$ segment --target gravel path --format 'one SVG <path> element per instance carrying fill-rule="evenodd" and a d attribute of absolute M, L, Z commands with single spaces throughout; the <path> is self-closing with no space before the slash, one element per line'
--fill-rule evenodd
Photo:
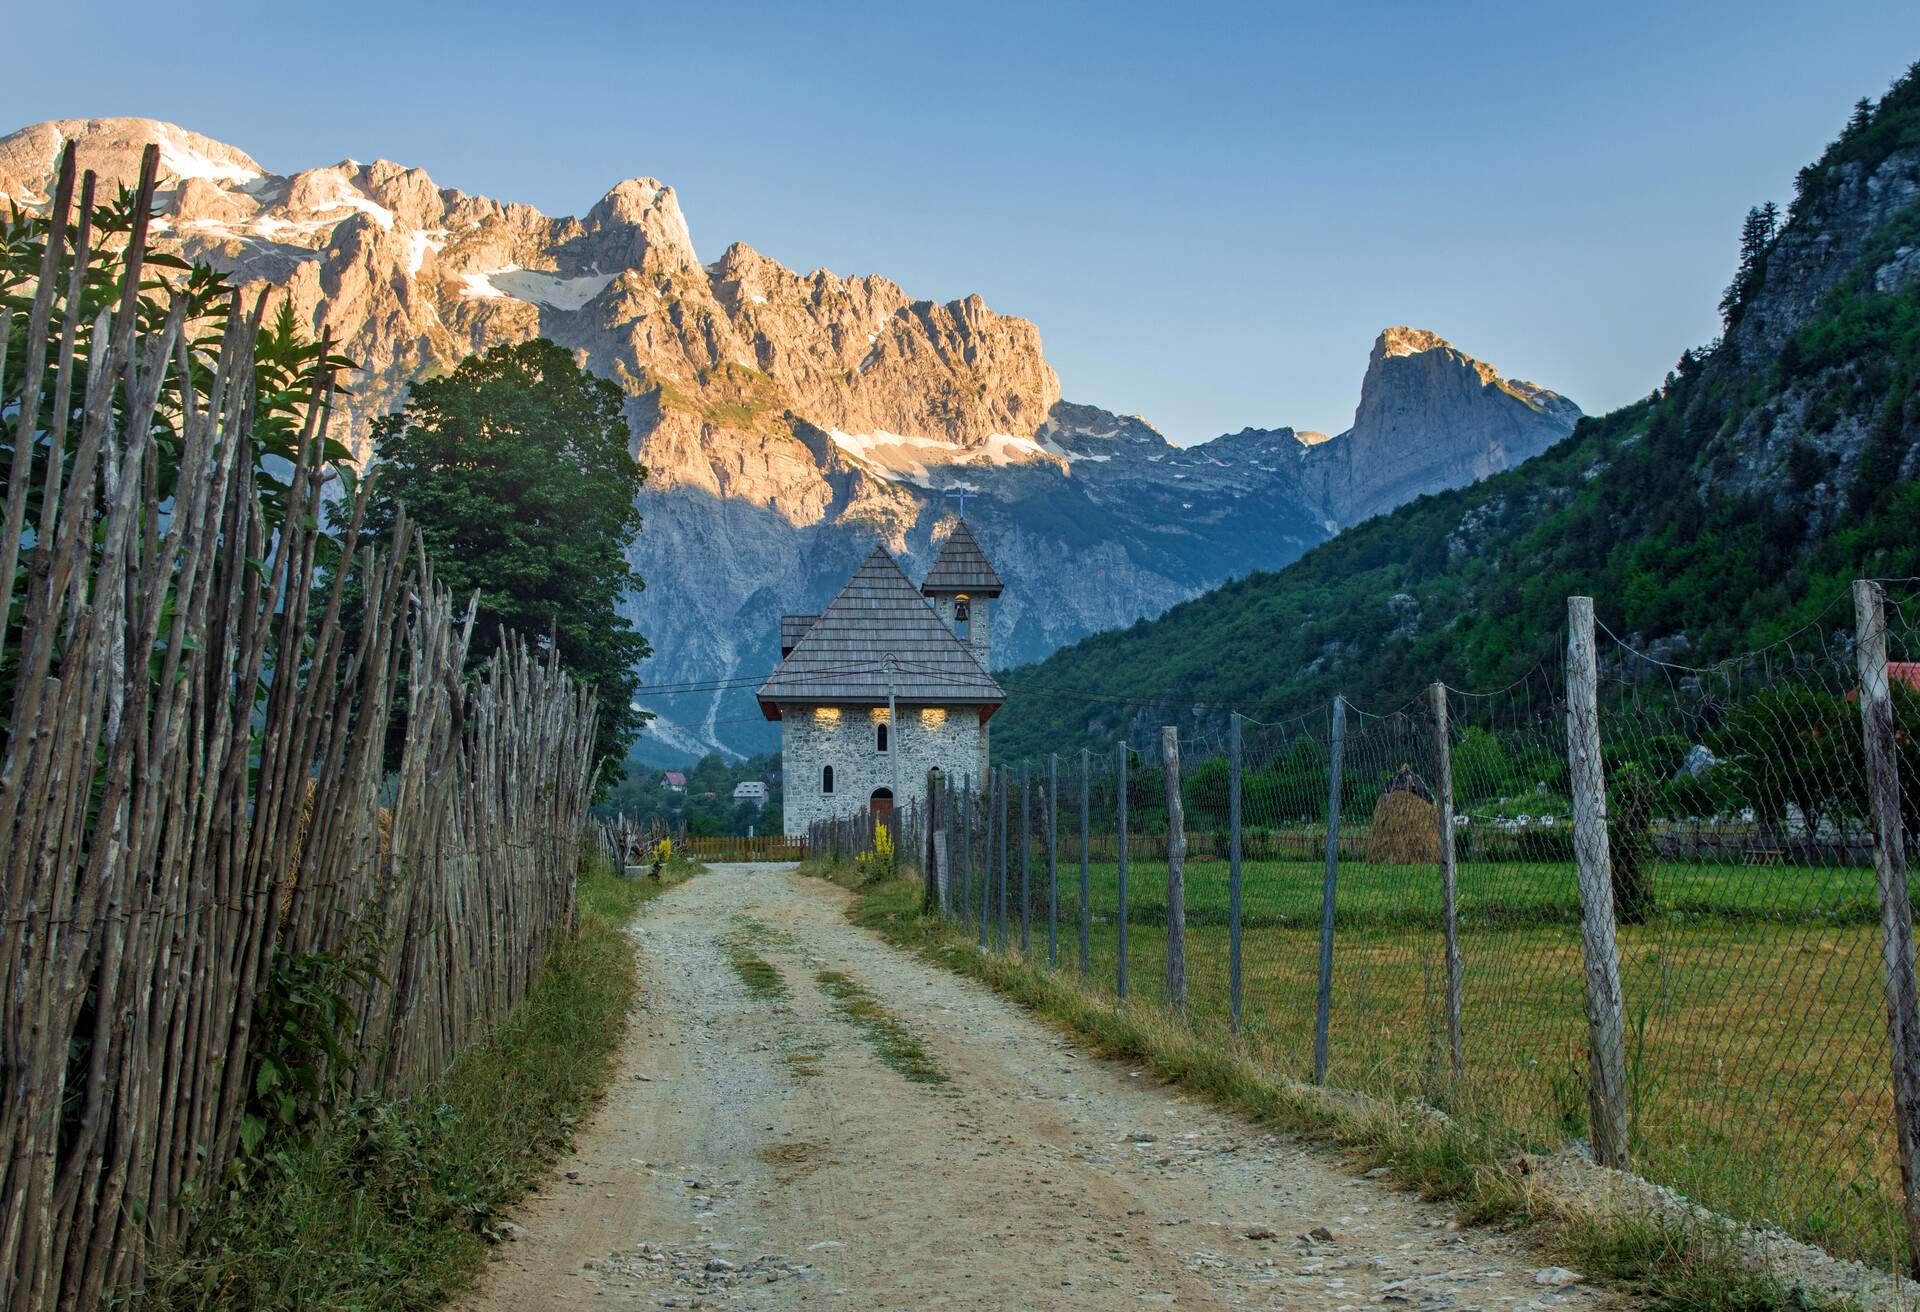
<path fill-rule="evenodd" d="M 642 956 L 643 995 L 610 1097 L 577 1138 L 578 1157 L 521 1211 L 516 1242 L 500 1245 L 472 1312 L 549 1308 L 1119 1309 L 1160 1305 L 1199 1309 L 1582 1309 L 1603 1306 L 1600 1296 L 1510 1238 L 1452 1227 L 1448 1212 L 1373 1179 L 1355 1177 L 1316 1150 L 1191 1100 L 1139 1071 L 1082 1054 L 1056 1032 L 989 990 L 894 949 L 844 920 L 845 893 L 783 865 L 721 865 L 650 904 L 632 930 Z M 842 971 L 917 1035 L 946 1083 L 910 1082 L 816 981 L 820 971 Z M 786 997 L 750 990 L 729 961 L 729 943 L 741 944 L 778 969 Z"/>

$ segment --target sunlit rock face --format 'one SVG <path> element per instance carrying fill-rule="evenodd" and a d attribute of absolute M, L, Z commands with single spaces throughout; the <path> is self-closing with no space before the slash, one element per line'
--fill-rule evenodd
<path fill-rule="evenodd" d="M 623 389 L 636 452 L 651 472 L 640 499 L 647 523 L 630 552 L 648 587 L 627 605 L 656 650 L 644 673 L 652 686 L 762 675 L 776 663 L 778 615 L 819 610 L 880 538 L 916 573 L 932 561 L 953 490 L 977 493 L 965 510 L 1008 586 L 996 616 L 996 659 L 1019 664 L 1098 630 L 1129 624 L 1249 570 L 1282 566 L 1342 526 L 1410 496 L 1485 475 L 1539 449 L 1578 412 L 1555 394 L 1509 382 L 1430 335 L 1392 328 L 1376 347 L 1353 430 L 1334 438 L 1284 427 L 1249 429 L 1181 449 L 1143 420 L 1064 401 L 1034 324 L 993 310 L 978 295 L 943 304 L 914 299 L 886 278 L 795 272 L 737 242 L 703 265 L 672 187 L 643 176 L 621 182 L 579 219 L 440 187 L 419 168 L 346 160 L 281 176 L 234 147 L 153 119 L 94 119 L 45 122 L 0 139 L 0 198 L 43 206 L 65 142 L 109 185 L 135 185 L 143 146 L 159 145 L 161 197 L 155 242 L 226 271 L 247 290 L 289 304 L 308 332 L 326 332 L 359 366 L 337 433 L 363 459 L 372 420 L 403 402 L 409 383 L 493 346 L 545 335 Z M 774 741 L 744 690 L 643 698 L 660 716 L 655 736 L 677 750 L 758 750 Z"/>
<path fill-rule="evenodd" d="M 1512 467 L 1570 434 L 1582 412 L 1570 400 L 1535 384 L 1501 377 L 1493 367 L 1462 353 L 1434 333 L 1403 327 L 1385 329 L 1374 345 L 1352 427 L 1346 433 L 1314 444 L 1307 457 L 1308 481 L 1332 519 L 1344 528 L 1424 494 L 1467 484 Z"/>

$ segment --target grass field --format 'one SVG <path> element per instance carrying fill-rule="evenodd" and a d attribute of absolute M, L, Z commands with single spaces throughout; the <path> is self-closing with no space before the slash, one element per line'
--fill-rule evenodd
<path fill-rule="evenodd" d="M 1628 1029 L 1632 1137 L 1635 1169 L 1727 1214 L 1771 1224 L 1840 1254 L 1898 1267 L 1904 1262 L 1872 870 L 1858 867 L 1762 867 L 1662 862 L 1654 875 L 1659 910 L 1646 924 L 1621 926 L 1619 940 Z M 1577 890 L 1571 866 L 1546 862 L 1462 864 L 1459 869 L 1465 1080 L 1452 1080 L 1444 1041 L 1444 954 L 1439 875 L 1433 866 L 1375 866 L 1343 859 L 1338 873 L 1328 1083 L 1402 1097 L 1415 1095 L 1545 1147 L 1587 1133 L 1586 1031 Z M 1243 875 L 1243 1038 L 1261 1064 L 1298 1079 L 1311 1075 L 1323 870 L 1320 861 L 1248 862 Z M 1198 1026 L 1224 1029 L 1229 1011 L 1227 864 L 1189 863 L 1185 892 L 1190 1007 Z M 1164 994 L 1166 871 L 1164 860 L 1130 861 L 1126 951 L 1130 997 L 1158 999 Z M 1120 940 L 1118 866 L 1112 860 L 1089 865 L 1091 978 L 1102 990 L 1116 989 Z M 1078 850 L 1060 860 L 1059 962 L 1078 969 Z M 1046 959 L 1047 864 L 1036 848 L 1030 885 L 1032 959 Z M 1009 867 L 1009 945 L 1019 946 L 1018 848 Z"/>

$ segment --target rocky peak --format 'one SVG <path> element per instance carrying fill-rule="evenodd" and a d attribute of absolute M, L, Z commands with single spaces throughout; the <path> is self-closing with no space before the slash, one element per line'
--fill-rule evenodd
<path fill-rule="evenodd" d="M 149 143 L 159 146 L 158 182 L 163 192 L 173 191 L 196 179 L 223 188 L 251 188 L 266 176 L 264 169 L 245 152 L 173 124 L 145 118 L 111 117 L 104 118 L 48 120 L 0 139 L 0 190 L 26 204 L 44 203 L 53 185 L 58 154 L 69 139 L 78 142 L 79 165 L 96 173 L 104 196 L 118 186 L 133 187 L 138 183 L 142 152 Z"/>
<path fill-rule="evenodd" d="M 1383 330 L 1374 344 L 1371 359 L 1376 362 L 1385 358 L 1418 354 L 1433 350 L 1452 350 L 1451 345 L 1437 334 L 1425 330 L 1402 326 L 1392 326 Z"/>
<path fill-rule="evenodd" d="M 590 237 L 596 238 L 599 255 L 606 268 L 634 268 L 649 272 L 674 272 L 699 268 L 693 242 L 673 188 L 653 178 L 637 177 L 620 182 L 587 214 L 584 226 Z"/>
<path fill-rule="evenodd" d="M 1558 394 L 1524 381 L 1503 379 L 1497 369 L 1458 350 L 1435 333 L 1397 325 L 1383 331 L 1374 344 L 1352 427 L 1342 435 L 1304 445 L 1307 485 L 1319 494 L 1330 521 L 1347 526 L 1426 493 L 1464 485 L 1514 466 L 1568 435 L 1580 416 L 1579 407 Z"/>

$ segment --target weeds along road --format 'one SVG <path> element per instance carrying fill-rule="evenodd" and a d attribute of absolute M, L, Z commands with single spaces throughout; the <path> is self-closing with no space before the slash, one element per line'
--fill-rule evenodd
<path fill-rule="evenodd" d="M 547 1188 L 527 1203 L 469 1307 L 479 1312 L 548 1308 L 963 1309 L 1265 1308 L 1576 1309 L 1603 1305 L 1585 1286 L 1541 1284 L 1542 1260 L 1510 1237 L 1449 1228 L 1449 1213 L 1375 1179 L 1355 1177 L 1326 1153 L 1192 1101 L 1141 1072 L 1078 1052 L 1064 1037 L 989 990 L 887 946 L 843 919 L 844 892 L 783 865 L 720 865 L 652 903 L 632 928 L 642 956 L 642 998 L 610 1093 Z"/>

